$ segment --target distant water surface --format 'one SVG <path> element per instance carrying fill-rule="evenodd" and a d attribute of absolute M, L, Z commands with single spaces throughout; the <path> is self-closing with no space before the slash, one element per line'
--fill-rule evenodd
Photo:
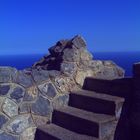
<path fill-rule="evenodd" d="M 94 53 L 93 54 L 94 59 L 99 60 L 111 60 L 113 61 L 120 66 L 125 69 L 126 72 L 126 76 L 131 76 L 132 74 L 132 67 L 133 63 L 138 62 L 140 62 L 140 52 L 108 52 L 110 53 L 102 52 Z M 19 69 L 23 69 L 29 67 L 37 61 L 44 55 L 41 54 L 37 54 L 35 55 L 0 55 L 0 66 L 10 66 L 15 67 Z"/>
<path fill-rule="evenodd" d="M 30 65 L 33 65 L 36 61 L 40 60 L 43 55 L 39 54 L 36 54 L 32 55 L 0 55 L 0 66 L 9 66 L 16 67 L 16 68 L 21 70 L 22 69 L 27 68 L 32 66 Z"/>

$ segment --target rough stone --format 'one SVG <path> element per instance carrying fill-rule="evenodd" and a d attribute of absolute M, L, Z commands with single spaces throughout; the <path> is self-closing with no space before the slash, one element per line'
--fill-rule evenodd
<path fill-rule="evenodd" d="M 1 84 L 0 87 L 0 96 L 2 96 L 7 95 L 9 90 L 10 90 L 10 85 L 5 84 Z"/>
<path fill-rule="evenodd" d="M 19 140 L 19 137 L 17 136 L 12 135 L 7 133 L 3 131 L 0 131 L 0 140 Z"/>
<path fill-rule="evenodd" d="M 20 114 L 24 113 L 28 113 L 27 114 L 31 112 L 30 106 L 31 108 L 31 103 L 27 102 L 23 102 L 20 106 L 19 108 L 19 112 Z"/>
<path fill-rule="evenodd" d="M 60 77 L 56 77 L 54 82 L 56 87 L 61 93 L 65 93 L 67 90 L 67 85 L 64 79 L 65 78 Z"/>
<path fill-rule="evenodd" d="M 48 97 L 51 98 L 55 97 L 57 94 L 57 93 L 56 89 L 52 83 L 47 83 L 43 84 L 38 86 L 38 87 L 42 94 L 43 95 Z"/>
<path fill-rule="evenodd" d="M 74 77 L 64 77 L 64 81 L 66 82 L 66 86 L 65 89 L 69 92 L 77 89 L 78 86 L 77 85 L 74 79 L 72 78 Z"/>
<path fill-rule="evenodd" d="M 70 75 L 72 75 L 76 73 L 77 65 L 75 63 L 71 63 L 63 62 L 61 65 L 61 71 L 65 74 L 69 76 Z"/>
<path fill-rule="evenodd" d="M 56 45 L 50 48 L 49 47 L 49 51 L 52 55 L 57 56 L 60 54 L 61 54 L 61 53 L 67 44 L 68 42 L 68 40 L 61 40 L 57 42 Z"/>
<path fill-rule="evenodd" d="M 32 116 L 36 126 L 39 127 L 37 126 L 41 126 L 45 125 L 50 122 L 50 118 L 52 117 L 48 116 L 50 117 L 47 117 L 36 115 L 33 114 Z"/>
<path fill-rule="evenodd" d="M 33 114 L 35 114 L 43 116 L 49 116 L 52 112 L 52 108 L 49 100 L 44 98 L 41 96 L 39 96 L 35 103 L 32 104 L 31 110 Z"/>
<path fill-rule="evenodd" d="M 121 76 L 124 77 L 122 76 L 123 74 L 124 73 L 120 74 L 119 71 L 120 70 L 113 67 L 109 67 L 105 66 L 103 69 L 99 69 L 101 70 L 96 73 L 96 77 L 100 79 L 109 79 L 110 80 L 118 78 L 118 76 L 119 74 L 121 79 Z"/>
<path fill-rule="evenodd" d="M 86 48 L 86 43 L 84 39 L 79 35 L 75 36 L 72 40 L 73 45 L 75 45 L 75 47 L 79 48 L 78 49 L 82 48 Z"/>
<path fill-rule="evenodd" d="M 3 113 L 0 113 L 0 130 L 3 126 L 3 125 L 7 123 L 8 119 Z"/>
<path fill-rule="evenodd" d="M 34 79 L 34 81 L 38 84 L 43 83 L 41 82 L 49 81 L 49 75 L 48 71 L 44 70 L 38 70 L 34 69 L 36 70 L 32 70 L 32 75 Z"/>
<path fill-rule="evenodd" d="M 78 71 L 77 72 L 75 79 L 77 84 L 81 86 L 79 87 L 82 87 L 84 83 L 85 78 L 89 76 L 92 76 L 93 78 L 94 72 L 92 70 L 88 69 L 89 70 L 81 71 L 80 70 Z"/>
<path fill-rule="evenodd" d="M 87 49 L 81 48 L 80 51 L 80 55 L 81 61 L 89 61 L 93 59 L 92 56 L 93 55 L 86 50 Z"/>
<path fill-rule="evenodd" d="M 31 72 L 23 71 L 19 71 L 18 74 L 17 83 L 18 83 L 23 86 L 27 88 L 28 87 L 32 86 L 33 82 L 31 75 Z"/>
<path fill-rule="evenodd" d="M 101 70 L 99 69 L 103 69 L 103 62 L 99 60 L 91 60 L 93 61 L 89 61 L 89 67 L 96 71 Z"/>
<path fill-rule="evenodd" d="M 63 106 L 68 105 L 69 97 L 68 93 L 67 95 L 63 95 L 56 97 L 53 101 L 53 106 L 54 108 L 58 108 Z"/>
<path fill-rule="evenodd" d="M 18 108 L 17 104 L 13 101 L 7 98 L 6 98 L 3 104 L 2 108 L 4 113 L 10 117 L 12 117 L 18 115 Z"/>
<path fill-rule="evenodd" d="M 26 129 L 21 135 L 20 140 L 34 140 L 35 137 L 36 127 L 30 127 Z"/>
<path fill-rule="evenodd" d="M 0 110 L 6 97 L 0 96 Z"/>
<path fill-rule="evenodd" d="M 61 72 L 56 70 L 49 70 L 48 72 L 50 77 L 52 78 L 57 77 L 61 75 Z"/>
<path fill-rule="evenodd" d="M 18 86 L 14 88 L 12 92 L 11 94 L 10 92 L 10 97 L 14 100 L 19 103 L 20 102 L 21 102 L 24 96 L 25 92 L 26 91 L 22 90 L 24 89 L 19 86 Z"/>
<path fill-rule="evenodd" d="M 39 61 L 34 63 L 32 67 L 35 68 L 40 69 L 40 66 L 48 61 L 46 59 L 50 56 L 48 55 L 46 56 L 45 56 L 39 60 Z"/>
<path fill-rule="evenodd" d="M 38 96 L 38 90 L 36 86 L 31 86 L 33 87 L 27 88 L 27 89 L 24 96 L 23 101 L 34 101 Z"/>
<path fill-rule="evenodd" d="M 80 59 L 80 55 L 78 49 L 74 48 L 66 48 L 65 50 L 64 48 L 63 55 L 63 61 L 74 62 L 78 62 Z"/>
<path fill-rule="evenodd" d="M 7 83 L 10 82 L 15 82 L 17 71 L 17 69 L 10 67 L 0 67 L 0 82 L 6 83 L 7 81 Z"/>
<path fill-rule="evenodd" d="M 11 121 L 7 126 L 6 128 L 7 130 L 8 131 L 14 134 L 20 134 L 24 132 L 25 130 L 26 129 L 30 127 L 34 126 L 31 116 L 27 114 L 28 115 L 20 115 L 16 117 L 12 120 Z"/>

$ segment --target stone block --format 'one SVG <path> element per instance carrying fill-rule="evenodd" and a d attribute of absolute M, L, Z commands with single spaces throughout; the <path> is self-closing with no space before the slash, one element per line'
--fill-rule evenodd
<path fill-rule="evenodd" d="M 38 84 L 42 83 L 46 81 L 49 81 L 50 80 L 48 71 L 46 70 L 39 70 L 35 69 L 33 70 L 32 71 L 32 75 L 34 79 L 34 81 Z"/>
<path fill-rule="evenodd" d="M 17 116 L 10 121 L 7 125 L 6 127 L 7 131 L 17 135 L 23 133 L 25 130 L 26 129 L 30 127 L 35 126 L 31 117 L 30 114 L 24 114 L 26 115 L 21 115 Z"/>
<path fill-rule="evenodd" d="M 36 127 L 30 127 L 26 129 L 21 135 L 20 140 L 34 140 L 35 138 Z"/>
<path fill-rule="evenodd" d="M 0 113 L 0 129 L 2 129 L 3 125 L 5 125 L 8 121 L 9 120 L 7 116 L 2 113 Z"/>
<path fill-rule="evenodd" d="M 4 131 L 0 131 L 0 140 L 20 140 L 19 137 L 20 136 L 16 136 L 5 132 Z"/>
<path fill-rule="evenodd" d="M 84 38 L 79 35 L 75 36 L 72 40 L 73 45 L 77 48 L 79 49 L 82 48 L 86 48 L 86 43 L 84 39 Z"/>
<path fill-rule="evenodd" d="M 68 76 L 75 74 L 77 69 L 77 65 L 74 63 L 70 63 L 65 62 L 61 63 L 61 72 L 67 75 Z"/>
<path fill-rule="evenodd" d="M 31 72 L 21 71 L 20 72 L 19 70 L 18 75 L 16 82 L 21 85 L 27 88 L 28 87 L 32 86 L 33 84 L 33 80 L 31 76 Z"/>
<path fill-rule="evenodd" d="M 10 117 L 12 117 L 18 115 L 18 106 L 15 102 L 10 99 L 6 98 L 4 102 L 3 101 L 2 109 L 4 113 Z"/>
<path fill-rule="evenodd" d="M 68 105 L 69 99 L 69 95 L 68 94 L 66 95 L 61 95 L 57 97 L 53 100 L 53 104 L 52 102 L 54 108 L 57 108 Z"/>
<path fill-rule="evenodd" d="M 63 61 L 74 62 L 79 62 L 80 60 L 80 56 L 79 51 L 75 48 L 66 48 L 65 50 L 64 48 L 63 55 Z"/>
<path fill-rule="evenodd" d="M 32 87 L 27 88 L 24 96 L 23 101 L 32 101 L 36 100 L 36 99 L 38 96 L 38 90 L 36 86 L 32 86 Z"/>
<path fill-rule="evenodd" d="M 8 84 L 0 84 L 0 96 L 3 96 L 7 95 L 10 89 L 10 85 Z"/>
<path fill-rule="evenodd" d="M 17 74 L 17 69 L 10 67 L 0 67 L 0 83 L 6 83 L 11 82 L 15 82 Z"/>
<path fill-rule="evenodd" d="M 48 97 L 49 98 L 53 98 L 57 95 L 57 91 L 53 84 L 51 83 L 43 83 L 45 84 L 38 85 L 38 87 L 42 95 Z"/>
<path fill-rule="evenodd" d="M 32 104 L 31 108 L 31 112 L 36 115 L 45 116 L 49 116 L 52 112 L 52 108 L 51 104 L 49 100 L 44 98 L 41 96 L 39 96 L 35 103 Z"/>
<path fill-rule="evenodd" d="M 20 103 L 23 99 L 25 92 L 24 88 L 20 87 L 21 86 L 16 86 L 10 94 L 10 98 L 17 102 L 18 103 Z"/>

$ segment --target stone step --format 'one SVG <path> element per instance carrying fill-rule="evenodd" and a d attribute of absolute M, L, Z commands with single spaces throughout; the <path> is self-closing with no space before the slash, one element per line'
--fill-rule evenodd
<path fill-rule="evenodd" d="M 77 90 L 79 91 L 74 91 L 70 94 L 69 103 L 70 106 L 89 111 L 97 113 L 107 114 L 109 115 L 113 115 L 118 119 L 120 116 L 121 111 L 123 103 L 124 103 L 124 98 L 113 96 L 105 94 L 97 93 L 93 91 L 83 90 Z"/>
<path fill-rule="evenodd" d="M 110 95 L 122 97 L 127 97 L 130 92 L 132 92 L 132 78 L 130 77 L 123 78 L 119 79 L 109 80 L 102 79 L 98 79 L 91 77 L 87 77 L 84 82 L 83 89 L 97 92 L 101 93 L 105 93 Z"/>
<path fill-rule="evenodd" d="M 102 114 L 98 114 L 91 112 L 90 112 L 83 110 L 68 106 L 66 106 L 55 110 L 54 111 L 52 119 L 52 123 L 53 123 L 60 126 L 75 132 L 80 134 L 92 136 L 100 139 L 100 138 L 102 139 L 107 136 L 111 134 L 114 129 L 115 117 L 113 116 Z"/>
<path fill-rule="evenodd" d="M 71 131 L 67 129 L 66 129 L 54 124 L 47 124 L 49 125 L 45 125 L 38 128 L 36 132 L 36 136 L 35 140 L 100 140 L 93 137 L 85 135 L 82 135 Z"/>

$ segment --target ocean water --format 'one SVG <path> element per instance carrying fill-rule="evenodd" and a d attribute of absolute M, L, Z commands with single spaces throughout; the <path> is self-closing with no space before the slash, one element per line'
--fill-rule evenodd
<path fill-rule="evenodd" d="M 133 63 L 138 62 L 140 62 L 140 52 L 113 52 L 107 53 L 103 52 L 103 53 L 100 52 L 96 53 L 98 52 L 94 53 L 93 52 L 93 56 L 95 60 L 111 60 L 115 62 L 116 64 L 120 66 L 124 69 L 125 69 L 125 75 L 128 76 L 132 76 L 132 69 Z M 0 58 L 0 66 L 9 66 L 16 67 L 18 69 L 23 69 L 29 67 L 41 58 L 44 55 L 38 54 L 34 55 L 1 55 Z"/>
<path fill-rule="evenodd" d="M 32 55 L 0 55 L 0 66 L 11 66 L 21 70 L 25 68 L 31 67 L 34 63 L 41 59 L 41 57 L 44 55 L 38 54 L 34 55 L 36 54 Z"/>

